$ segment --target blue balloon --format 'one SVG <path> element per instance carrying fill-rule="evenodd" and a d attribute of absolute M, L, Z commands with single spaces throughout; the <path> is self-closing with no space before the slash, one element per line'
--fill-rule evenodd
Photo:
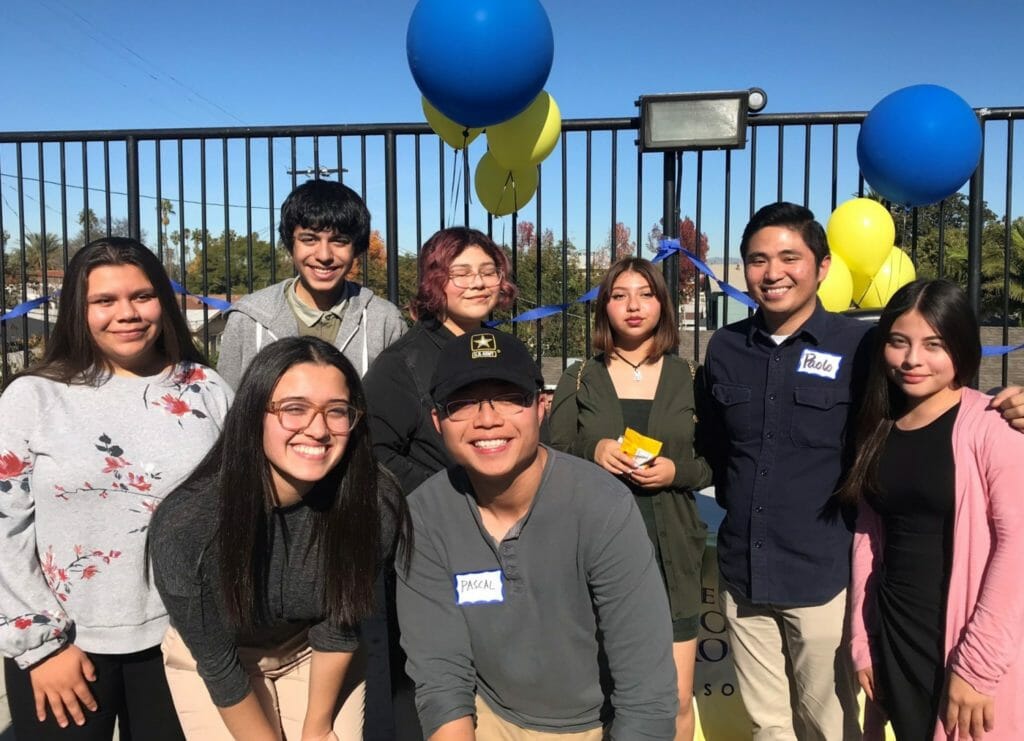
<path fill-rule="evenodd" d="M 870 112 L 862 124 L 858 139 L 857 152 L 860 168 L 867 182 L 886 199 L 909 207 L 936 203 L 955 193 L 972 175 L 978 164 L 982 149 L 981 127 L 975 113 L 961 97 L 944 87 L 932 85 L 915 85 L 898 90 L 883 98 Z"/>
<path fill-rule="evenodd" d="M 553 34 L 548 16 L 538 0 L 419 0 L 412 13 L 407 32 L 407 58 L 415 81 L 424 97 L 449 119 L 467 127 L 479 128 L 505 121 L 523 111 L 544 88 L 553 60 Z"/>

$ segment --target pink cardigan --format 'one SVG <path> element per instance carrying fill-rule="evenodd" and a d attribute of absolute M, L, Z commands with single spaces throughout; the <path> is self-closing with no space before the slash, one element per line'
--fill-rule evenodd
<path fill-rule="evenodd" d="M 1024 435 L 1012 430 L 997 411 L 987 409 L 990 397 L 970 389 L 964 389 L 952 436 L 955 471 L 955 501 L 952 563 L 946 609 L 945 645 L 946 664 L 980 692 L 994 696 L 995 729 L 985 739 L 1024 740 L 1024 520 Z M 884 532 L 880 516 L 865 502 L 860 503 L 853 545 L 852 583 L 850 596 L 852 657 L 856 670 L 872 667 L 871 649 L 877 627 L 873 593 L 875 573 L 882 561 Z M 868 709 L 864 739 L 883 739 L 878 707 Z M 948 739 L 938 718 L 933 739 L 940 741 Z"/>

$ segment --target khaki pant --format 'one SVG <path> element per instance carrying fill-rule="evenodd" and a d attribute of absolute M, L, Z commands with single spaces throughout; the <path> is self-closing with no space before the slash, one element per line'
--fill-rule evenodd
<path fill-rule="evenodd" d="M 849 741 L 861 738 L 855 685 L 846 644 L 846 590 L 824 605 L 805 607 L 783 607 L 752 603 L 730 589 L 723 589 L 721 594 L 740 692 L 753 725 L 753 738 L 757 741 L 790 741 L 810 739 L 825 741 Z"/>
<path fill-rule="evenodd" d="M 604 734 L 601 727 L 585 731 L 573 733 L 551 733 L 521 728 L 495 714 L 482 698 L 478 694 L 475 701 L 477 717 L 476 736 L 478 741 L 602 741 Z"/>
<path fill-rule="evenodd" d="M 280 718 L 279 738 L 285 741 L 299 741 L 307 705 L 311 654 L 304 630 L 283 644 L 262 648 L 246 647 L 238 649 L 241 662 L 249 674 L 253 689 L 268 718 Z M 176 630 L 170 628 L 161 646 L 168 683 L 181 726 L 187 738 L 199 741 L 233 741 L 197 670 L 195 661 Z M 362 739 L 364 701 L 365 697 L 365 658 L 362 651 L 357 651 L 349 667 L 339 699 L 339 708 L 333 728 L 340 741 L 357 741 Z"/>

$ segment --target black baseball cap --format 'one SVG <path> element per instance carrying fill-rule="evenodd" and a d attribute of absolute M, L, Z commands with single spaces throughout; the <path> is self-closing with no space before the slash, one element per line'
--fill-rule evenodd
<path fill-rule="evenodd" d="M 506 381 L 532 394 L 543 386 L 543 378 L 539 369 L 526 346 L 514 336 L 497 330 L 483 328 L 461 335 L 445 344 L 431 383 L 431 394 L 435 404 L 442 405 L 449 401 L 453 393 L 466 386 L 481 381 Z"/>

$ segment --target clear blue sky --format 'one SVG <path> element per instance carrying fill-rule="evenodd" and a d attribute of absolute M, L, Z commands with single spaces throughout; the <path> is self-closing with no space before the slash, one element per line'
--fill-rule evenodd
<path fill-rule="evenodd" d="M 0 3 L 0 131 L 53 130 L 421 121 L 420 97 L 407 66 L 404 37 L 415 0 L 314 0 L 229 2 L 186 0 L 159 3 L 122 0 L 7 0 Z M 762 87 L 769 95 L 768 112 L 867 110 L 883 96 L 905 85 L 928 82 L 952 88 L 975 107 L 1024 105 L 1024 63 L 1019 47 L 1024 15 L 1023 0 L 865 0 L 855 3 L 802 0 L 720 0 L 698 3 L 671 0 L 545 0 L 555 37 L 555 59 L 546 88 L 557 100 L 564 118 L 633 116 L 638 94 Z M 642 232 L 657 219 L 660 203 L 646 199 L 643 215 L 619 215 L 630 227 L 642 223 Z M 374 214 L 381 214 L 383 174 L 375 172 L 368 183 L 367 200 Z M 720 205 L 704 211 L 714 253 L 721 241 Z M 570 199 L 570 237 L 579 245 L 583 229 L 576 193 Z M 986 197 L 1001 215 L 999 177 L 987 171 Z M 401 250 L 414 248 L 409 209 L 401 210 Z M 607 214 L 593 216 L 595 246 L 609 234 Z M 815 185 L 812 207 L 824 221 L 822 187 Z M 561 215 L 550 215 L 555 197 L 545 200 L 545 226 L 556 226 Z M 683 212 L 693 214 L 692 188 L 684 188 Z M 786 197 L 799 201 L 800 183 L 787 183 Z M 265 210 L 255 218 L 254 231 L 269 223 Z M 620 192 L 624 213 L 636 193 Z M 5 177 L 3 193 L 10 207 L 12 181 Z M 517 54 L 513 43 L 494 54 Z M 623 150 L 631 148 L 632 136 L 619 139 Z M 658 162 L 651 162 L 646 175 L 656 177 Z M 231 216 L 232 228 L 242 228 L 240 216 Z M 800 146 L 795 137 L 786 139 L 787 149 Z M 774 193 L 757 194 L 762 203 L 774 198 Z M 843 183 L 840 201 L 853 189 Z M 1017 186 L 1015 201 L 1024 197 L 1024 187 Z M 9 212 L 4 227 L 13 232 Z"/>
<path fill-rule="evenodd" d="M 414 0 L 250 1 L 243 4 L 190 0 L 157 3 L 122 0 L 8 0 L 0 5 L 0 60 L 4 74 L 0 89 L 0 131 L 55 129 L 420 121 L 419 95 L 406 65 L 405 34 Z M 645 93 L 745 88 L 756 84 L 768 91 L 771 112 L 865 110 L 888 92 L 911 83 L 930 82 L 956 89 L 973 107 L 1024 103 L 1024 73 L 1018 29 L 1024 27 L 1024 4 L 1017 0 L 870 0 L 854 3 L 787 0 L 719 0 L 697 3 L 680 0 L 548 0 L 545 4 L 555 33 L 555 60 L 547 88 L 557 99 L 566 118 L 632 115 L 635 96 Z M 516 54 L 511 48 L 494 50 L 496 54 Z"/>

